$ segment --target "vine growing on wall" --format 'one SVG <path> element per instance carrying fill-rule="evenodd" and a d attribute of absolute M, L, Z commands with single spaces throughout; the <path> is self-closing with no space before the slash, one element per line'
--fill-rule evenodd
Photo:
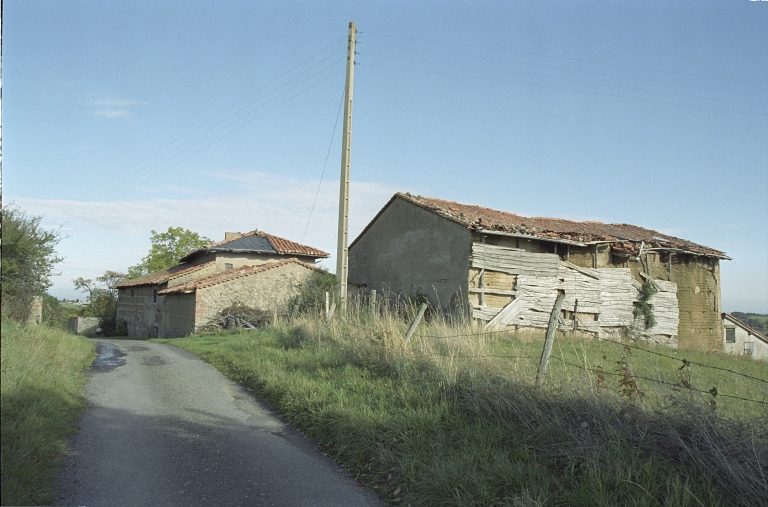
<path fill-rule="evenodd" d="M 643 317 L 644 319 L 646 330 L 652 328 L 656 323 L 653 307 L 650 303 L 651 298 L 658 292 L 658 289 L 652 281 L 648 280 L 642 284 L 640 291 L 639 300 L 635 305 L 633 312 L 634 317 Z"/>

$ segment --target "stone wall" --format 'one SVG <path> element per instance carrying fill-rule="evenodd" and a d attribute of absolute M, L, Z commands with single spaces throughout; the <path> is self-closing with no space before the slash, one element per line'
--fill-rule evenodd
<path fill-rule="evenodd" d="M 722 335 L 720 272 L 718 259 L 682 254 L 672 256 L 672 279 L 678 286 L 678 299 L 680 311 L 679 333 L 678 338 L 680 347 L 694 348 L 702 350 L 722 350 Z"/>
<path fill-rule="evenodd" d="M 119 289 L 118 296 L 117 318 L 118 322 L 122 321 L 126 323 L 128 337 L 157 337 L 157 330 L 164 307 L 164 296 L 156 296 L 156 292 L 165 288 L 165 284 L 160 285 L 142 285 L 134 287 Z"/>
<path fill-rule="evenodd" d="M 292 255 L 270 255 L 251 253 L 223 252 L 213 252 L 199 257 L 195 262 L 201 264 L 206 262 L 215 261 L 215 272 L 220 272 L 225 270 L 227 264 L 232 264 L 232 269 L 235 269 L 246 266 L 260 265 L 269 262 L 275 262 L 284 260 L 293 257 L 301 261 L 311 265 L 315 265 L 315 258 Z M 203 276 L 194 276 L 195 280 Z"/>
<path fill-rule="evenodd" d="M 416 293 L 420 289 L 429 299 L 432 305 L 446 309 L 460 299 L 467 303 L 469 259 L 472 241 L 470 231 L 466 228 L 401 199 L 394 199 L 370 225 L 368 229 L 349 249 L 349 281 L 379 291 L 386 295 L 402 297 Z"/>
<path fill-rule="evenodd" d="M 71 317 L 68 322 L 68 328 L 72 333 L 81 335 L 90 334 L 96 334 L 96 330 L 99 326 L 100 319 L 97 317 Z"/>
<path fill-rule="evenodd" d="M 198 328 L 207 324 L 210 319 L 215 316 L 222 310 L 237 303 L 263 311 L 271 311 L 286 312 L 290 304 L 315 270 L 296 263 L 289 263 L 284 265 L 207 287 L 197 289 L 194 295 L 194 320 L 191 327 Z M 190 329 L 190 324 L 185 320 L 184 329 Z M 185 315 L 189 315 L 187 308 Z"/>
<path fill-rule="evenodd" d="M 43 298 L 40 296 L 32 296 L 30 303 L 29 312 L 26 323 L 36 325 L 40 325 L 42 322 Z"/>
<path fill-rule="evenodd" d="M 213 263 L 176 276 L 171 276 L 167 283 L 167 287 L 173 287 L 194 280 L 200 279 L 211 275 L 217 272 L 217 265 Z M 223 271 L 223 265 L 221 270 Z"/>

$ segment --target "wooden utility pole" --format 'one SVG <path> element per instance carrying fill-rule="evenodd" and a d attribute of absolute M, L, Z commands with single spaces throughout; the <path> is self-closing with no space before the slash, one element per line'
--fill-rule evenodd
<path fill-rule="evenodd" d="M 340 182 L 339 215 L 337 254 L 337 265 L 336 274 L 340 283 L 340 295 L 342 311 L 346 311 L 347 304 L 348 252 L 348 224 L 350 167 L 352 119 L 353 83 L 354 79 L 354 61 L 356 37 L 356 28 L 354 22 L 349 22 L 349 29 L 344 111 L 342 142 L 341 171 Z"/>

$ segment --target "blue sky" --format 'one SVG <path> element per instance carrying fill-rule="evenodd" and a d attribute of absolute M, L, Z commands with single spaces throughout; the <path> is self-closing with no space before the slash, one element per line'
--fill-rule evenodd
<path fill-rule="evenodd" d="M 768 3 L 764 2 L 124 2 L 13 1 L 3 2 L 3 202 L 19 205 L 65 235 L 58 250 L 66 257 L 50 293 L 60 297 L 77 297 L 70 280 L 136 265 L 148 250 L 150 231 L 179 225 L 218 240 L 227 232 L 257 228 L 335 253 L 341 125 L 332 136 L 343 89 L 347 25 L 354 20 L 359 30 L 354 103 L 350 237 L 354 238 L 395 191 L 404 191 L 522 214 L 641 225 L 725 251 L 735 260 L 722 262 L 723 309 L 768 313 L 768 50 Z"/>

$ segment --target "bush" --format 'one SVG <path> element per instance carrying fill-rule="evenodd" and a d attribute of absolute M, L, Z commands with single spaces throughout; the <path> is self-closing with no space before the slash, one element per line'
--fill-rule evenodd
<path fill-rule="evenodd" d="M 63 259 L 54 250 L 60 239 L 57 233 L 44 230 L 41 224 L 42 217 L 28 215 L 20 209 L 12 205 L 2 208 L 2 316 L 20 321 L 26 320 L 29 314 L 31 301 L 34 296 L 43 296 L 50 285 L 50 277 L 54 275 L 54 266 Z"/>

